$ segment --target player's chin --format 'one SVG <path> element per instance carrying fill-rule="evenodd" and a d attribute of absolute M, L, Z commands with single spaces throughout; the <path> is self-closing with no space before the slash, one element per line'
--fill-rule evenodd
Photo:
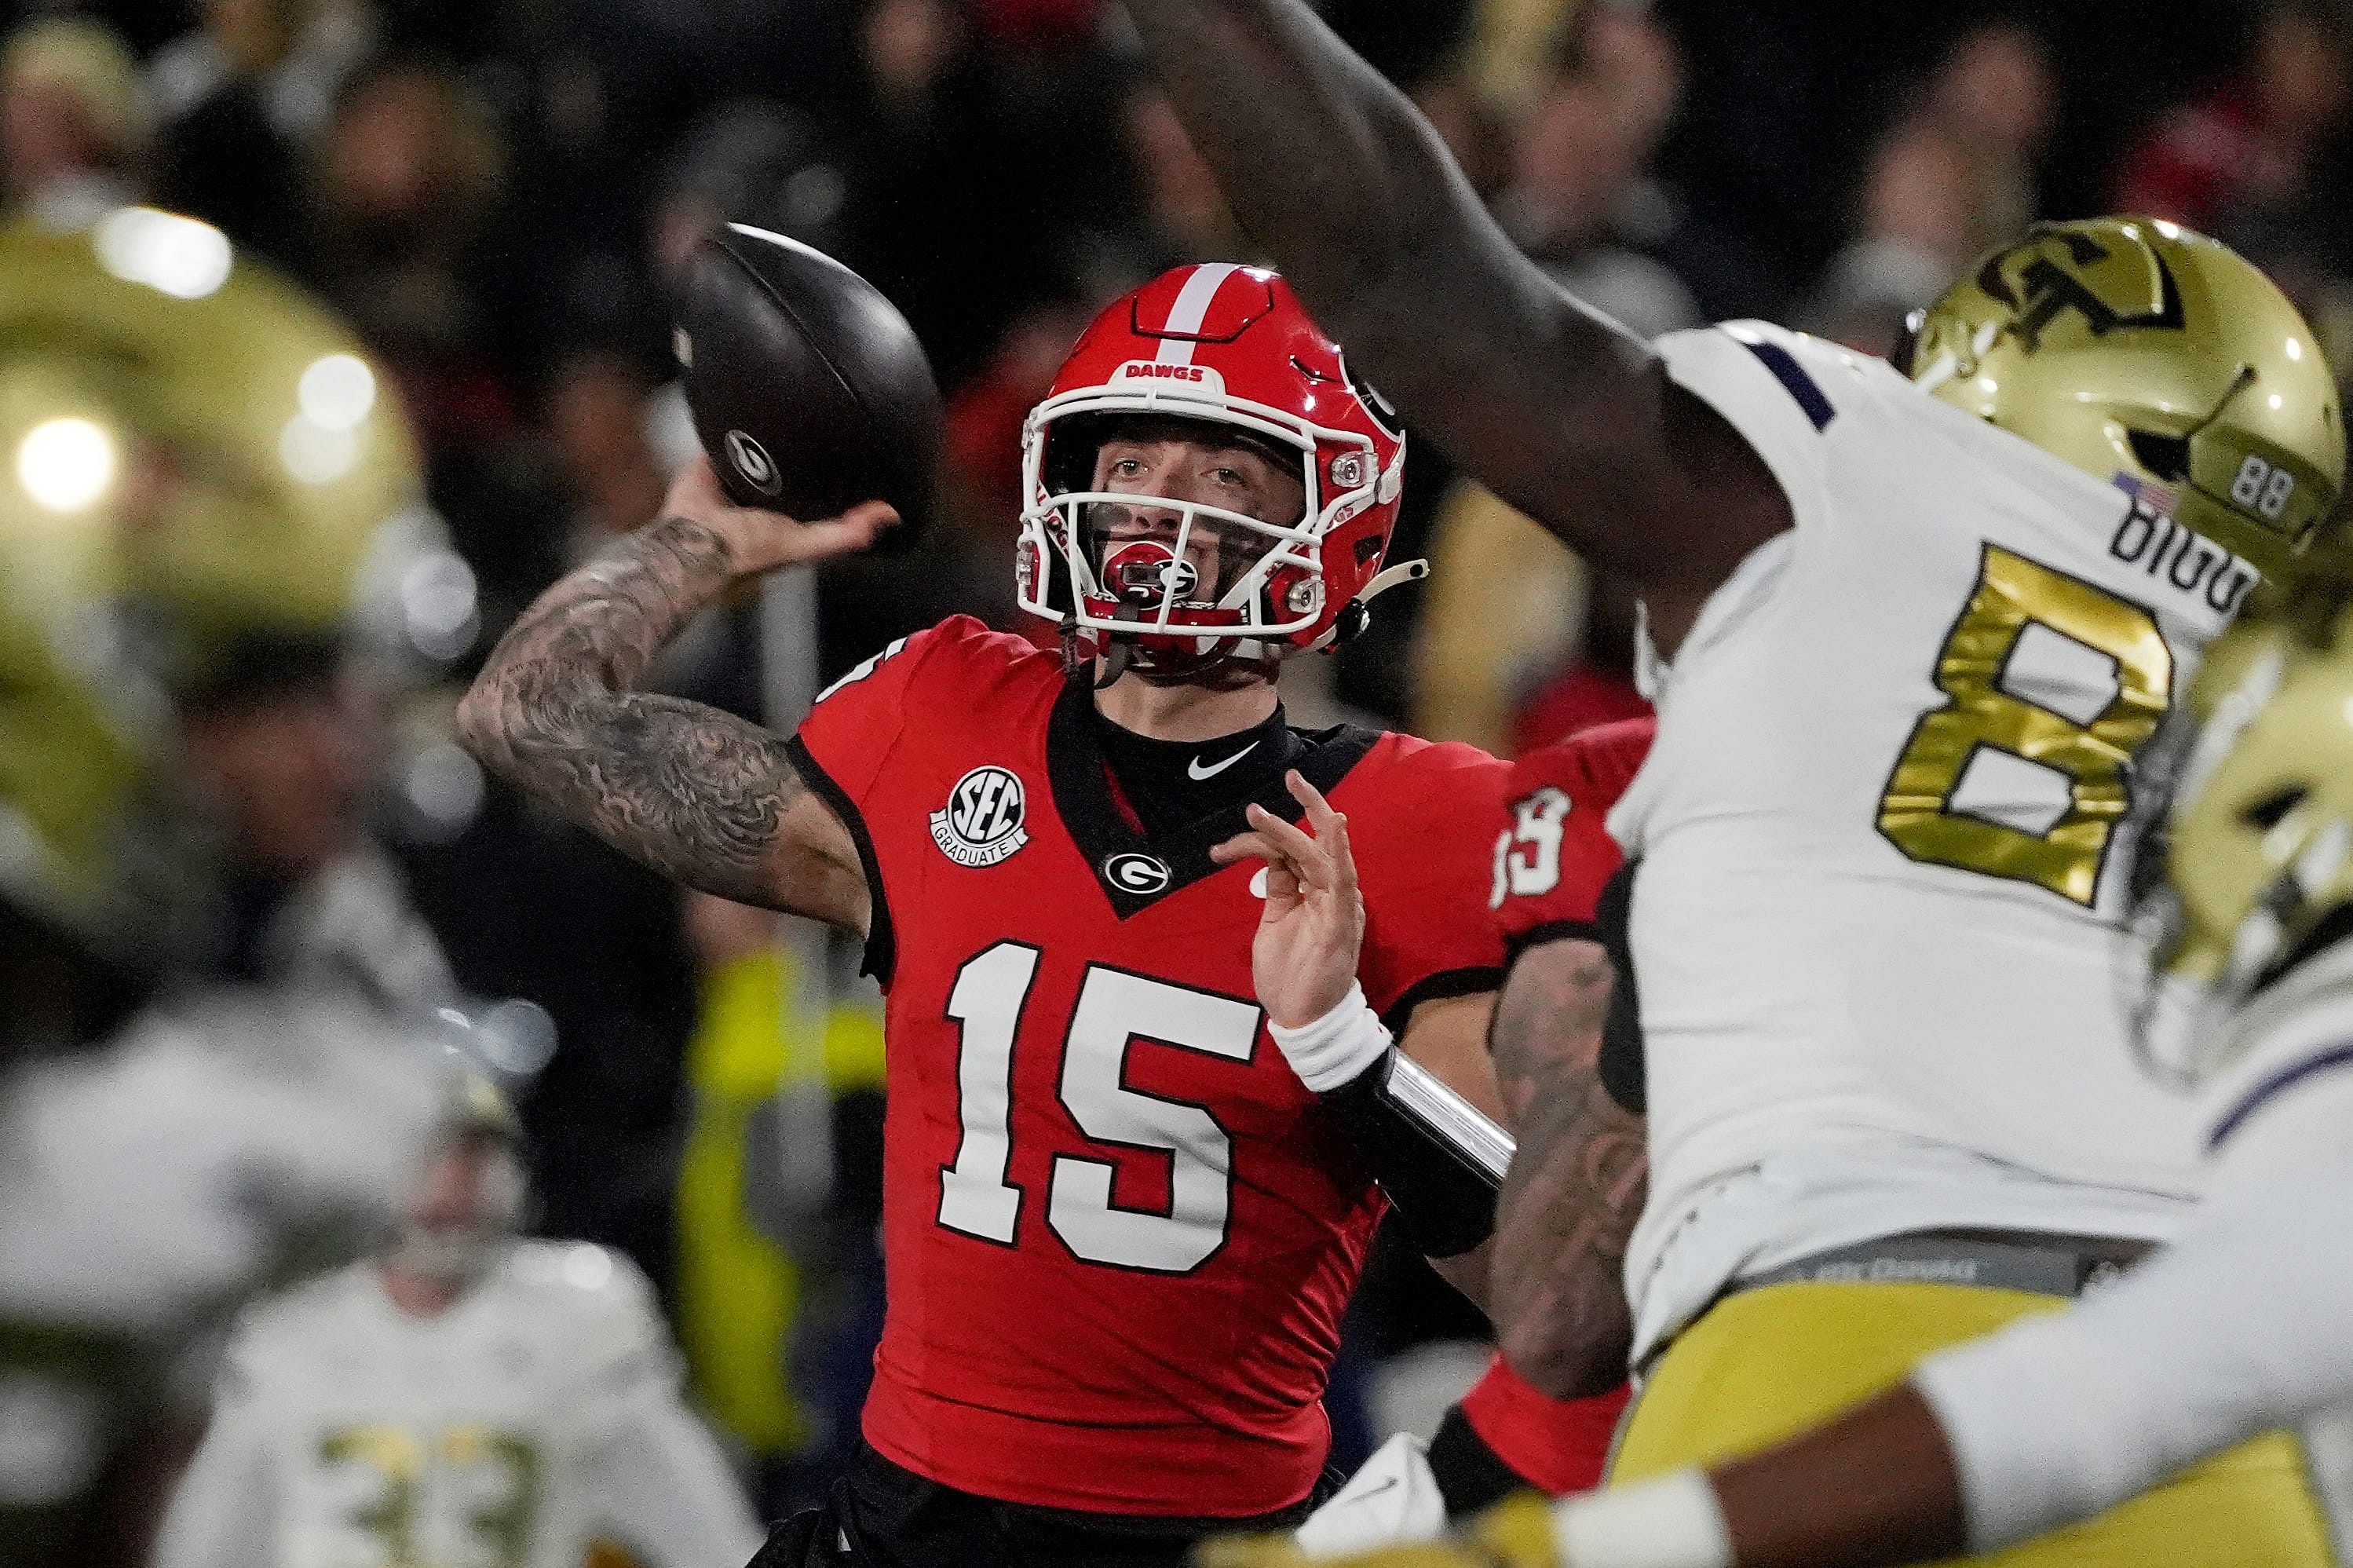
<path fill-rule="evenodd" d="M 1152 686 L 1166 688 L 1184 686 L 1224 690 L 1240 689 L 1272 678 L 1270 669 L 1261 662 L 1239 658 L 1223 643 L 1208 653 L 1161 649 L 1138 650 L 1127 665 L 1126 673 Z"/>

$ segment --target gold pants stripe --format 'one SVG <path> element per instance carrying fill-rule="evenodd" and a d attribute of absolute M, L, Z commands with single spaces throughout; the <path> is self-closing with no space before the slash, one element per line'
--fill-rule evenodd
<path fill-rule="evenodd" d="M 2021 1292 L 1935 1284 L 1797 1282 L 1764 1287 L 1726 1298 L 1678 1337 L 1658 1360 L 1627 1416 L 1610 1467 L 1612 1482 L 1635 1480 L 1686 1465 L 1706 1465 L 1759 1451 L 1899 1383 L 1915 1364 L 1940 1349 L 1984 1335 L 2029 1314 L 2064 1309 L 2066 1299 Z M 2277 1432 L 2257 1438 L 2094 1519 L 1969 1563 L 2027 1568 L 2327 1568 L 2334 1561 L 2296 1443 Z"/>

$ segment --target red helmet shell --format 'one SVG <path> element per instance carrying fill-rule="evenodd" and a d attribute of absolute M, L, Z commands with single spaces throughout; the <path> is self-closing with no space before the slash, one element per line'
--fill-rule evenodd
<path fill-rule="evenodd" d="M 1225 262 L 1176 268 L 1113 302 L 1088 326 L 1024 429 L 1023 608 L 1100 635 L 1135 637 L 1148 645 L 1170 637 L 1202 654 L 1215 651 L 1262 658 L 1324 644 L 1350 602 L 1379 571 L 1396 522 L 1405 441 L 1395 417 L 1377 397 L 1352 378 L 1338 345 L 1324 336 L 1275 272 Z M 1091 479 L 1092 446 L 1082 454 L 1057 450 L 1056 430 L 1080 416 L 1158 414 L 1242 428 L 1261 440 L 1297 451 L 1307 500 L 1303 517 L 1291 528 L 1250 524 L 1275 542 L 1257 568 L 1214 605 L 1175 596 L 1140 628 L 1132 605 L 1123 614 L 1118 586 L 1100 581 L 1075 525 Z M 1088 479 L 1061 483 L 1084 457 Z"/>

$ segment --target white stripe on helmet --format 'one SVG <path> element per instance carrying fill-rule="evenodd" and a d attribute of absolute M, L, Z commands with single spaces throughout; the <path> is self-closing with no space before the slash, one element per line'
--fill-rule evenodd
<path fill-rule="evenodd" d="M 1198 265 L 1178 291 L 1162 332 L 1170 334 L 1190 334 L 1198 333 L 1218 291 L 1240 266 L 1232 263 Z M 1168 365 L 1190 365 L 1196 344 L 1191 336 L 1162 336 L 1155 357 L 1158 363 Z"/>

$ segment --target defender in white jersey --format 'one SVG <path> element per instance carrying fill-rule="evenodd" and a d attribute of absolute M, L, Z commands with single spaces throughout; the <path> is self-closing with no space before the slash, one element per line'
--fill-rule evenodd
<path fill-rule="evenodd" d="M 1758 327 L 1640 344 L 1543 279 L 1487 220 L 1430 128 L 1297 0 L 1129 0 L 1147 55 L 1240 218 L 1361 366 L 1466 469 L 1567 542 L 1635 581 L 1647 609 L 1662 709 L 1657 747 L 1615 821 L 1636 854 L 1630 945 L 1649 1046 L 1654 1195 L 1626 1273 L 1641 1318 L 1646 1373 L 1613 1474 L 1675 1471 L 1708 1551 L 1727 1528 L 1695 1466 L 1752 1448 L 1898 1381 L 1925 1354 L 2073 1295 L 2171 1233 L 2189 1192 L 2191 1124 L 2133 1076 L 2103 951 L 2116 912 L 2114 864 L 2130 836 L 2131 761 L 2255 576 L 2295 560 L 2337 501 L 2345 457 L 2335 387 L 2308 324 L 2247 262 L 2169 224 L 2112 218 L 2045 227 L 1986 260 L 1929 313 L 1905 378 Z M 2276 1445 L 2242 1467 L 2166 1490 L 2101 1545 L 2122 1561 L 2317 1560 L 2319 1531 L 2292 1458 Z"/>
<path fill-rule="evenodd" d="M 211 1426 L 173 1502 L 154 1557 L 158 1568 L 584 1568 L 599 1544 L 646 1568 L 738 1568 L 759 1545 L 759 1530 L 712 1436 L 682 1403 L 679 1358 L 640 1271 L 600 1246 L 519 1240 L 513 1234 L 522 1183 L 502 1107 L 478 1098 L 479 1117 L 432 1160 L 391 1249 L 250 1310 L 231 1344 Z"/>
<path fill-rule="evenodd" d="M 207 1379 L 198 1367 L 237 1304 L 301 1271 L 358 1255 L 390 1224 L 448 1101 L 448 1068 L 438 1040 L 387 1022 L 355 1001 L 230 992 L 186 998 L 144 1015 L 112 1044 L 18 1065 L 0 1079 L 0 1564 L 65 1563 L 91 1568 L 137 1562 Z"/>
<path fill-rule="evenodd" d="M 2199 1188 L 2196 1107 L 2140 1072 L 2119 996 L 2122 908 L 2135 821 L 2132 766 L 2281 541 L 2213 520 L 2220 454 L 2199 454 L 2225 413 L 2264 382 L 2248 365 L 2260 349 L 2286 366 L 2258 397 L 2305 401 L 2319 466 L 2290 455 L 2263 421 L 2233 435 L 2238 462 L 2251 475 L 2277 473 L 2281 513 L 2342 474 L 2334 393 L 2308 328 L 2245 262 L 2208 240 L 2115 219 L 2048 230 L 1989 260 L 1925 323 L 1916 376 L 1788 334 L 1746 323 L 1679 334 L 1657 345 L 1669 376 L 1720 412 L 1770 466 L 1794 525 L 1756 550 L 1697 615 L 1672 663 L 1651 660 L 1660 732 L 1644 767 L 1609 820 L 1638 867 L 1629 933 L 1647 1067 L 1651 1193 L 1626 1257 L 1640 1387 L 1612 1459 L 1611 1480 L 1651 1485 L 1542 1511 L 1520 1510 L 1512 1547 L 1580 1568 L 1729 1568 L 1736 1545 L 1777 1540 L 1795 1498 L 1784 1488 L 1725 1492 L 1699 1469 L 1761 1448 L 1902 1381 L 1925 1357 L 2062 1305 L 2176 1234 Z M 2003 1563 L 2317 1564 L 2328 1560 L 2320 1521 L 2292 1443 L 2274 1435 L 2224 1457 L 2104 1520 L 2086 1538 L 2026 1547 Z M 2131 330 L 2188 334 L 2201 321 L 2233 356 L 2202 407 L 2138 363 L 2111 384 L 2094 374 L 2106 340 Z M 2030 442 L 2002 428 L 2055 380 L 2062 410 Z M 2147 434 L 2147 405 L 2172 403 L 2185 433 Z M 2183 464 L 2189 481 L 2169 493 L 2136 463 Z M 2241 487 L 2258 518 L 2268 476 Z"/>
<path fill-rule="evenodd" d="M 1965 1227 L 2158 1241 L 2170 1233 L 2193 1184 L 2189 1107 L 2136 1071 L 2116 992 L 2114 916 L 2123 879 L 2128 763 L 2258 576 L 2253 566 L 2175 524 L 2147 488 L 2102 480 L 1920 389 L 1886 363 L 1756 323 L 1672 335 L 1658 345 L 1672 376 L 1721 410 L 1764 455 L 1790 499 L 1796 526 L 1757 551 L 1703 613 L 1672 664 L 1646 671 L 1662 721 L 1651 759 L 1610 817 L 1611 832 L 1639 863 L 1630 921 L 1647 1051 L 1651 1192 L 1627 1259 L 1639 1365 L 1738 1281 L 1769 1277 L 1829 1250 L 1908 1233 Z"/>
<path fill-rule="evenodd" d="M 2147 834 L 2134 847 L 2134 927 L 2149 962 L 2136 974 L 2138 1044 L 2159 1078 L 2194 1090 L 2203 1159 L 2201 1206 L 2164 1254 L 2071 1310 L 2048 1312 L 1929 1359 L 1902 1385 L 1810 1433 L 1712 1471 L 1583 1503 L 1584 1546 L 1533 1502 L 1491 1516 L 1476 1544 L 1354 1559 L 1366 1568 L 1577 1564 L 1580 1567 L 1884 1568 L 1974 1551 L 2020 1560 L 2137 1563 L 2213 1559 L 2194 1542 L 2126 1543 L 2095 1529 L 2054 1536 L 2030 1559 L 2003 1548 L 2094 1515 L 2267 1428 L 2303 1428 L 2340 1562 L 2353 1554 L 2353 584 L 2337 584 L 2230 632 L 2217 645 L 2147 783 L 2171 787 L 2170 834 Z M 2251 1565 L 2293 1561 L 2260 1529 L 2234 1558 Z M 1717 1509 L 1744 1526 L 1709 1547 L 1689 1527 Z M 1616 1510 L 1599 1546 L 1591 1533 L 1601 1508 Z"/>

